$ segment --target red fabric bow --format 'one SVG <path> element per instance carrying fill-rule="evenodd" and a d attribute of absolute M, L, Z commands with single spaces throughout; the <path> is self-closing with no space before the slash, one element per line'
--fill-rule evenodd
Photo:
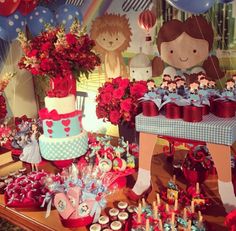
<path fill-rule="evenodd" d="M 73 117 L 78 115 L 82 115 L 81 111 L 77 110 L 73 112 L 64 114 L 58 114 L 57 110 L 55 110 L 55 109 L 49 112 L 47 108 L 46 108 L 39 110 L 39 116 L 41 120 L 50 119 L 56 121 L 62 119 Z M 81 121 L 82 120 L 78 121 L 81 122 Z"/>

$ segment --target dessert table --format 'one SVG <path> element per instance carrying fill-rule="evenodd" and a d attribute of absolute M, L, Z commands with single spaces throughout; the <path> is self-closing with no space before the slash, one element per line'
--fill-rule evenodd
<path fill-rule="evenodd" d="M 231 148 L 236 140 L 236 117 L 226 119 L 217 117 L 212 114 L 204 116 L 202 121 L 197 123 L 187 122 L 180 119 L 168 119 L 161 115 L 151 117 L 143 116 L 143 114 L 139 114 L 136 118 L 136 129 L 140 134 L 140 149 L 139 160 L 142 161 L 142 157 L 148 165 L 152 159 L 148 159 L 147 155 L 145 156 L 146 153 L 152 153 L 156 144 L 157 139 L 157 135 L 167 136 L 177 138 L 182 138 L 188 140 L 201 141 L 205 141 L 214 162 L 218 175 L 218 179 L 224 182 L 232 182 L 231 169 Z"/>

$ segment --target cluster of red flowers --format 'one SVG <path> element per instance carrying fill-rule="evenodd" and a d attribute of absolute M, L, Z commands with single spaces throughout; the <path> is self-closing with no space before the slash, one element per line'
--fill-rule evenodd
<path fill-rule="evenodd" d="M 0 93 L 0 120 L 4 119 L 7 113 L 6 104 L 5 99 L 1 92 Z"/>
<path fill-rule="evenodd" d="M 80 74 L 84 74 L 87 76 L 90 72 L 94 70 L 95 66 L 100 65 L 100 59 L 92 50 L 95 44 L 93 40 L 90 39 L 88 35 L 84 32 L 79 31 L 78 25 L 76 29 L 71 29 L 69 33 L 65 33 L 65 31 L 62 27 L 58 27 L 54 28 L 52 27 L 48 28 L 45 32 L 43 32 L 38 36 L 33 38 L 32 40 L 28 41 L 22 33 L 19 37 L 25 54 L 21 59 L 18 66 L 22 69 L 25 69 L 29 71 L 34 75 L 42 75 L 55 78 L 60 77 L 65 77 L 71 75 L 78 79 Z"/>
<path fill-rule="evenodd" d="M 209 153 L 208 150 L 206 150 L 204 146 L 199 146 L 194 150 L 190 150 L 185 159 L 183 165 L 183 167 L 187 167 L 186 168 L 198 171 L 207 170 L 211 169 L 213 166 L 213 162 Z"/>
<path fill-rule="evenodd" d="M 139 112 L 139 99 L 144 96 L 144 95 L 148 90 L 146 81 L 131 81 L 128 79 L 122 79 L 121 77 L 117 77 L 110 82 L 106 82 L 103 86 L 98 89 L 99 94 L 97 95 L 96 100 L 97 104 L 96 109 L 96 113 L 98 118 L 102 118 L 106 121 L 110 121 L 111 123 L 115 125 L 126 122 L 132 126 L 134 125 L 135 117 Z"/>

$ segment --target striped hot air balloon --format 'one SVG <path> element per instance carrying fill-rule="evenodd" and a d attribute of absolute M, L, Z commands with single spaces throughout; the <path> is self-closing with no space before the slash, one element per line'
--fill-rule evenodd
<path fill-rule="evenodd" d="M 146 10 L 142 12 L 139 16 L 138 22 L 141 28 L 147 31 L 146 41 L 150 41 L 152 40 L 150 35 L 149 34 L 149 30 L 155 25 L 156 21 L 156 17 L 152 11 L 150 10 Z"/>
<path fill-rule="evenodd" d="M 156 17 L 152 11 L 150 10 L 146 10 L 142 12 L 139 16 L 138 22 L 141 28 L 142 28 L 148 31 L 155 25 L 156 21 Z"/>

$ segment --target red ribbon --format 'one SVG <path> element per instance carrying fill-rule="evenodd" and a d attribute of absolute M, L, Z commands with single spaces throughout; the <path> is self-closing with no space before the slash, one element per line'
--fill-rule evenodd
<path fill-rule="evenodd" d="M 158 109 L 155 103 L 151 101 L 145 101 L 141 103 L 143 104 L 142 105 L 143 115 L 146 116 L 157 116 L 159 113 Z"/>
<path fill-rule="evenodd" d="M 235 116 L 235 102 L 231 101 L 225 101 L 219 100 L 214 102 L 214 114 L 219 117 L 226 118 L 230 118 Z"/>
<path fill-rule="evenodd" d="M 183 110 L 183 120 L 187 122 L 198 122 L 202 121 L 202 107 L 198 107 L 190 105 L 189 106 L 185 106 Z"/>
<path fill-rule="evenodd" d="M 39 115 L 40 119 L 44 120 L 47 119 L 56 120 L 56 121 L 61 119 L 65 119 L 71 117 L 78 116 L 76 115 L 81 115 L 81 111 L 77 110 L 73 112 L 64 114 L 58 114 L 57 110 L 53 110 L 49 112 L 48 109 L 44 108 L 39 111 Z"/>
<path fill-rule="evenodd" d="M 165 106 L 165 114 L 166 118 L 173 119 L 178 119 L 182 118 L 182 108 L 184 107 L 180 106 L 179 106 L 173 103 L 167 103 Z"/>

